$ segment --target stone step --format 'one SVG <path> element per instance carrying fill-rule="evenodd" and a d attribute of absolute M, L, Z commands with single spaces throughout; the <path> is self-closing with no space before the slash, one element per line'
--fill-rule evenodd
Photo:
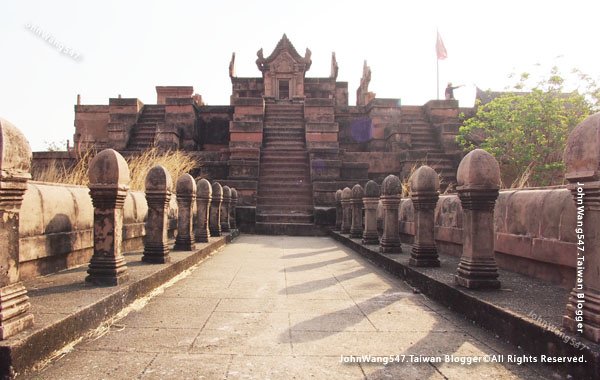
<path fill-rule="evenodd" d="M 257 204 L 257 213 L 274 213 L 297 214 L 307 214 L 312 213 L 314 207 L 312 203 L 308 204 L 279 204 L 275 205 L 271 204 Z"/>
<path fill-rule="evenodd" d="M 314 218 L 312 214 L 306 213 L 302 214 L 302 213 L 291 214 L 285 213 L 261 213 L 256 215 L 256 219 L 257 225 L 260 223 L 312 223 Z"/>
<path fill-rule="evenodd" d="M 302 223 L 298 222 L 290 223 L 283 222 L 279 223 L 275 222 L 256 223 L 254 233 L 268 235 L 277 235 L 300 236 L 326 236 L 326 231 L 318 226 L 314 225 L 311 220 L 310 222 Z"/>
<path fill-rule="evenodd" d="M 268 205 L 272 206 L 279 205 L 312 205 L 312 194 L 305 194 L 304 196 L 296 195 L 292 196 L 288 194 L 284 194 L 280 196 L 272 195 L 260 195 L 256 197 L 257 205 Z"/>
<path fill-rule="evenodd" d="M 307 161 L 300 161 L 296 160 L 294 161 L 290 160 L 286 161 L 282 156 L 282 160 L 275 160 L 271 158 L 263 158 L 260 165 L 261 169 L 277 169 L 279 170 L 288 168 L 297 170 L 299 169 L 308 170 L 309 166 Z"/>

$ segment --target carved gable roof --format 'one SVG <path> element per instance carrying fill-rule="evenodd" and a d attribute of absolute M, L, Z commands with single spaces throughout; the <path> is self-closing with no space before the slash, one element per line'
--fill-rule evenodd
<path fill-rule="evenodd" d="M 272 53 L 266 58 L 264 58 L 262 48 L 257 53 L 258 59 L 255 61 L 260 71 L 266 71 L 274 61 L 283 54 L 287 53 L 293 60 L 297 64 L 304 66 L 304 71 L 308 71 L 312 63 L 311 56 L 311 51 L 307 48 L 304 58 L 299 54 L 285 33 L 279 41 Z"/>

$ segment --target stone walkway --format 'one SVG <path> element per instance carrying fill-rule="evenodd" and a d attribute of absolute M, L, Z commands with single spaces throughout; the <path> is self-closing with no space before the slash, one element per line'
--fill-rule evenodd
<path fill-rule="evenodd" d="M 545 379 L 556 377 L 542 364 L 507 364 L 509 354 L 521 357 L 523 353 L 503 343 L 419 294 L 414 294 L 408 286 L 367 262 L 358 255 L 328 237 L 299 237 L 244 235 L 198 266 L 193 272 L 150 300 L 145 307 L 114 323 L 106 334 L 81 342 L 71 352 L 28 377 L 44 379 L 374 379 Z M 413 362 L 428 356 L 444 359 L 444 355 L 480 358 L 504 354 L 504 363 L 461 364 Z M 341 356 L 367 355 L 391 356 L 402 363 L 341 363 Z"/>

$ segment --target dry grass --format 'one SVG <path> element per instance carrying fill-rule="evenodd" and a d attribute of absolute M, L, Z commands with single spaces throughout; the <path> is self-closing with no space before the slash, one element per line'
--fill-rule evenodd
<path fill-rule="evenodd" d="M 171 175 L 174 183 L 183 173 L 188 173 L 198 166 L 197 161 L 192 157 L 186 153 L 181 151 L 162 151 L 154 147 L 143 152 L 139 155 L 130 157 L 127 161 L 129 166 L 130 171 L 131 181 L 129 185 L 131 190 L 138 190 L 143 191 L 145 186 L 145 178 L 149 170 L 156 165 L 163 165 Z M 35 172 L 34 180 L 47 182 L 72 184 L 88 186 L 88 174 L 89 164 L 97 152 L 93 151 L 89 151 L 79 159 L 74 167 L 70 168 L 58 165 L 53 165 Z"/>

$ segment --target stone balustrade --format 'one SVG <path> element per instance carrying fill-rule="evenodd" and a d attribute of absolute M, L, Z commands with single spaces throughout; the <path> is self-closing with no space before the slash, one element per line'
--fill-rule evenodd
<path fill-rule="evenodd" d="M 212 183 L 212 196 L 210 205 L 209 228 L 210 232 L 210 236 L 215 237 L 221 236 L 221 208 L 223 200 L 223 187 L 217 182 Z"/>
<path fill-rule="evenodd" d="M 413 266 L 434 267 L 440 266 L 434 236 L 434 212 L 439 196 L 438 191 L 440 183 L 438 174 L 431 168 L 425 165 L 418 168 L 411 176 L 409 180 L 410 195 L 415 211 L 415 237 L 411 252 L 411 256 L 409 264 Z"/>
<path fill-rule="evenodd" d="M 350 188 L 347 187 L 343 189 L 341 198 L 342 216 L 342 221 L 340 229 L 340 233 L 345 234 L 349 234 L 350 232 L 352 220 L 352 216 L 351 203 L 352 193 Z"/>
<path fill-rule="evenodd" d="M 150 263 L 165 263 L 170 261 L 170 250 L 168 242 L 168 205 L 171 198 L 172 180 L 168 171 L 162 165 L 157 165 L 150 169 L 146 177 L 145 185 L 146 191 L 146 197 L 148 205 L 148 213 L 146 223 L 146 234 L 144 244 L 143 261 Z"/>
<path fill-rule="evenodd" d="M 204 179 L 197 180 L 197 219 L 195 240 L 198 242 L 205 243 L 209 241 L 210 233 L 210 216 L 212 197 L 212 186 L 208 180 Z"/>
<path fill-rule="evenodd" d="M 381 189 L 381 199 L 384 215 L 384 219 L 383 234 L 380 243 L 380 253 L 402 253 L 398 227 L 398 209 L 400 202 L 400 195 L 401 183 L 399 178 L 394 175 L 389 175 L 383 181 Z"/>
<path fill-rule="evenodd" d="M 225 185 L 222 189 L 223 191 L 223 199 L 221 204 L 220 215 L 221 219 L 220 224 L 222 232 L 230 232 L 230 216 L 231 194 L 231 188 Z"/>
<path fill-rule="evenodd" d="M 363 233 L 363 205 L 364 189 L 358 184 L 352 188 L 352 195 L 350 203 L 352 210 L 352 220 L 350 230 L 350 238 L 361 238 Z"/>
<path fill-rule="evenodd" d="M 176 193 L 178 208 L 178 221 L 177 234 L 174 249 L 179 250 L 191 251 L 194 247 L 195 239 L 193 228 L 194 220 L 194 216 L 193 207 L 196 201 L 196 193 L 197 189 L 195 179 L 187 173 L 180 176 L 176 184 Z"/>
<path fill-rule="evenodd" d="M 379 185 L 375 181 L 369 180 L 365 186 L 364 197 L 362 199 L 365 211 L 364 229 L 362 237 L 362 243 L 367 245 L 372 244 L 379 244 L 379 237 L 377 227 L 377 208 L 379 203 L 380 191 Z"/>
<path fill-rule="evenodd" d="M 27 290 L 21 281 L 19 269 L 19 215 L 24 192 L 27 188 L 27 182 L 31 177 L 31 161 L 32 153 L 28 142 L 19 130 L 6 120 L 0 118 L 0 228 L 3 238 L 1 242 L 2 252 L 0 256 L 0 309 L 0 339 L 4 340 L 33 325 L 34 319 L 31 313 Z"/>
<path fill-rule="evenodd" d="M 89 184 L 90 194 L 94 208 L 94 250 L 88 268 L 86 280 L 96 285 L 119 285 L 128 280 L 127 267 L 122 252 L 123 207 L 128 190 L 128 184 L 130 180 L 128 165 L 123 157 L 113 149 L 106 149 L 97 154 L 90 163 L 89 176 Z"/>

